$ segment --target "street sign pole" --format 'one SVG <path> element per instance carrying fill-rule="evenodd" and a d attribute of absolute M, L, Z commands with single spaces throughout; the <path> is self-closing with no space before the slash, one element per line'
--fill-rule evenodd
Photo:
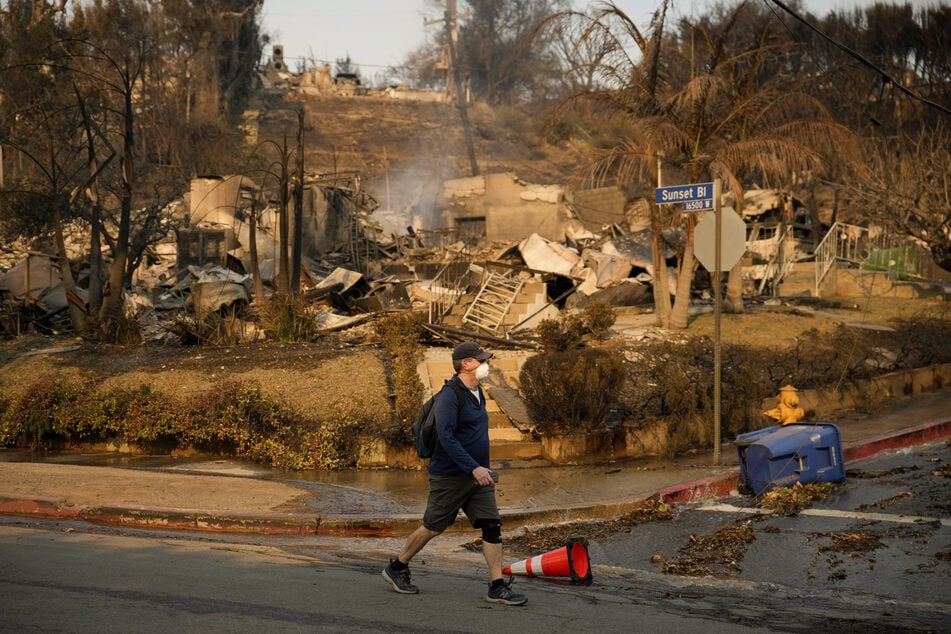
<path fill-rule="evenodd" d="M 721 180 L 716 177 L 714 185 L 715 241 L 714 292 L 715 307 L 714 314 L 714 412 L 713 463 L 718 466 L 720 461 L 721 429 L 721 349 L 720 342 L 721 290 L 720 277 L 721 273 L 722 229 L 722 219 L 720 197 Z"/>

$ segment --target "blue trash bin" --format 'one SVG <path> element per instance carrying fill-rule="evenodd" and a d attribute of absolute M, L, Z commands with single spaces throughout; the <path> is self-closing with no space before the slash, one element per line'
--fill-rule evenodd
<path fill-rule="evenodd" d="M 845 480 L 845 469 L 838 426 L 830 423 L 811 423 L 792 423 L 780 427 L 774 426 L 737 436 L 736 443 L 739 455 L 741 478 L 744 485 L 758 495 L 776 486 L 788 487 L 800 482 L 804 484 L 814 482 L 840 482 Z"/>

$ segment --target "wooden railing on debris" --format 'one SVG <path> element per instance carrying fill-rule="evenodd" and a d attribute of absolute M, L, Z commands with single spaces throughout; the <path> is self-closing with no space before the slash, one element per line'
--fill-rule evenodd
<path fill-rule="evenodd" d="M 428 314 L 428 323 L 433 324 L 442 323 L 444 317 L 449 314 L 466 290 L 468 274 L 468 266 L 463 273 L 458 274 L 458 267 L 452 267 L 459 261 L 449 261 L 436 274 L 431 281 L 429 289 Z M 453 270 L 457 271 L 456 275 L 451 274 Z"/>

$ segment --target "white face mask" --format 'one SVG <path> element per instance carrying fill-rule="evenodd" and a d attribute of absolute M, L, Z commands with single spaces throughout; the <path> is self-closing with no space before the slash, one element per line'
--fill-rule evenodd
<path fill-rule="evenodd" d="M 490 370 L 489 365 L 487 361 L 483 361 L 478 367 L 475 372 L 476 378 L 480 381 L 487 379 L 489 375 Z"/>

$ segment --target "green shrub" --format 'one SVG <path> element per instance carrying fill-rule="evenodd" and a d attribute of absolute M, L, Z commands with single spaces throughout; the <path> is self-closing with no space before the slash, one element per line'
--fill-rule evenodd
<path fill-rule="evenodd" d="M 593 301 L 584 306 L 581 317 L 584 328 L 596 339 L 600 339 L 616 322 L 617 315 L 615 309 L 601 302 Z"/>
<path fill-rule="evenodd" d="M 292 295 L 275 294 L 267 301 L 262 303 L 259 308 L 258 321 L 269 339 L 284 342 L 314 342 L 321 336 L 321 331 L 317 324 L 315 310 L 300 299 Z"/>
<path fill-rule="evenodd" d="M 387 351 L 394 357 L 404 356 L 409 357 L 415 357 L 419 349 L 419 339 L 423 332 L 422 325 L 423 317 L 420 313 L 407 312 L 393 314 L 375 323 L 375 330 Z"/>
<path fill-rule="evenodd" d="M 355 466 L 358 458 L 360 423 L 345 412 L 336 409 L 328 418 L 322 421 L 318 429 L 305 435 L 305 446 L 302 455 L 306 459 L 301 468 L 309 468 L 329 470 L 336 470 Z"/>
<path fill-rule="evenodd" d="M 394 399 L 394 415 L 391 421 L 375 421 L 371 425 L 375 436 L 397 446 L 409 446 L 412 441 L 410 426 L 422 405 L 422 397 L 424 386 L 418 376 L 417 365 L 422 355 L 422 348 L 419 343 L 419 339 L 423 332 L 422 326 L 423 318 L 420 313 L 396 313 L 376 323 L 375 329 L 389 355 L 389 363 Z"/>
<path fill-rule="evenodd" d="M 182 446 L 192 446 L 205 451 L 222 452 L 281 467 L 297 465 L 325 468 L 333 464 L 356 463 L 356 453 L 344 459 L 343 452 L 351 448 L 336 437 L 330 445 L 340 454 L 328 459 L 327 449 L 322 449 L 316 460 L 309 435 L 318 434 L 318 447 L 328 446 L 327 432 L 284 406 L 264 396 L 258 383 L 225 383 L 198 397 L 181 399 L 154 391 L 146 384 L 134 389 L 114 388 L 98 395 L 91 389 L 68 382 L 48 378 L 38 381 L 20 398 L 0 397 L 4 406 L 0 415 L 0 443 L 7 446 L 27 445 L 34 449 L 47 448 L 63 442 L 95 442 L 112 441 L 129 442 L 150 450 L 162 451 Z M 359 427 L 353 417 L 346 417 L 347 427 L 354 437 L 347 442 L 355 445 Z M 334 422 L 344 414 L 332 418 L 328 429 L 342 428 Z"/>
<path fill-rule="evenodd" d="M 401 423 L 407 426 L 414 421 L 422 405 L 422 394 L 425 387 L 419 379 L 416 364 L 398 363 L 394 369 L 393 376 L 396 416 Z"/>
<path fill-rule="evenodd" d="M 611 352 L 598 349 L 587 349 L 541 354 L 527 359 L 520 373 L 520 385 L 529 411 L 540 433 L 579 434 L 603 429 L 608 412 L 624 379 L 623 363 L 619 356 Z"/>
<path fill-rule="evenodd" d="M 296 414 L 263 395 L 261 385 L 256 381 L 241 383 L 227 381 L 213 388 L 201 399 L 203 405 L 188 412 L 181 431 L 181 438 L 203 450 L 243 454 L 252 453 L 255 445 L 262 438 L 278 434 L 282 426 L 299 423 Z"/>
<path fill-rule="evenodd" d="M 78 442 L 97 442 L 122 437 L 123 424 L 136 401 L 148 397 L 151 388 L 145 384 L 135 389 L 113 388 L 101 394 L 90 394 L 84 402 L 84 406 L 74 408 L 73 413 L 74 419 L 71 431 L 71 440 Z"/>
<path fill-rule="evenodd" d="M 540 321 L 535 330 L 539 345 L 545 353 L 553 353 L 566 351 L 577 347 L 581 342 L 581 338 L 585 330 L 583 319 L 580 315 L 572 315 L 557 319 L 544 319 Z"/>
<path fill-rule="evenodd" d="M 182 430 L 187 416 L 189 403 L 195 408 L 195 401 L 185 402 L 162 393 L 153 391 L 145 385 L 130 403 L 122 423 L 122 434 L 125 440 L 157 451 L 179 446 L 183 438 Z"/>
<path fill-rule="evenodd" d="M 32 385 L 30 389 L 17 398 L 8 400 L 0 427 L 0 435 L 6 444 L 16 443 L 22 437 L 31 449 L 37 449 L 49 446 L 53 442 L 67 439 L 70 427 L 68 423 L 72 410 L 85 400 L 83 388 L 76 384 L 45 376 Z"/>

